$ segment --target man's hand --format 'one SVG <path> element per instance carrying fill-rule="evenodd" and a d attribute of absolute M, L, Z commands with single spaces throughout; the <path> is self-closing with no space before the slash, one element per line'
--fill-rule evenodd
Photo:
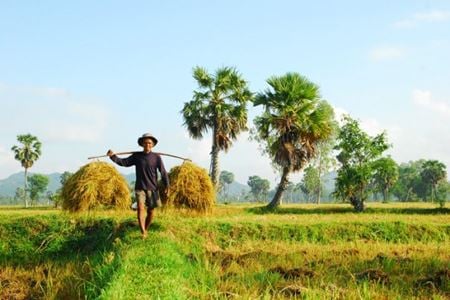
<path fill-rule="evenodd" d="M 113 151 L 110 149 L 108 150 L 106 155 L 110 157 L 115 155 Z"/>

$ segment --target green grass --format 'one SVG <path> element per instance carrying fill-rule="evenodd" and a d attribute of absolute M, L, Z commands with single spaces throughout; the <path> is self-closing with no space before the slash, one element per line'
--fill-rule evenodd
<path fill-rule="evenodd" d="M 450 215 L 448 210 L 440 210 L 423 203 L 395 204 L 369 204 L 367 211 L 361 214 L 354 213 L 348 205 L 289 205 L 272 212 L 256 205 L 220 205 L 209 215 L 197 215 L 172 210 L 158 211 L 149 236 L 145 241 L 140 238 L 134 213 L 97 212 L 89 215 L 68 215 L 55 210 L 43 209 L 0 209 L 0 298 L 5 298 L 21 286 L 24 297 L 54 299 L 72 298 L 129 299 L 247 299 L 251 298 L 274 299 L 401 299 L 406 298 L 429 299 L 445 299 L 450 297 Z"/>

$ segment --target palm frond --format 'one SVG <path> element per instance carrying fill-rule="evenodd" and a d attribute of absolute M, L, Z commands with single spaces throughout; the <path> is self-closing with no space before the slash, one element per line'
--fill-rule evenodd
<path fill-rule="evenodd" d="M 34 163 L 41 155 L 41 147 L 42 145 L 36 137 L 30 134 L 25 134 L 23 135 L 18 135 L 17 140 L 23 145 L 21 146 L 14 145 L 11 149 L 15 155 L 15 159 L 19 161 L 23 167 L 27 169 L 31 167 Z"/>
<path fill-rule="evenodd" d="M 211 124 L 210 123 L 207 112 L 206 114 L 207 106 L 202 102 L 197 100 L 193 100 L 185 104 L 181 112 L 183 116 L 184 120 L 184 124 L 183 125 L 187 127 L 190 136 L 196 139 L 200 139 L 203 138 L 203 134 L 206 133 Z"/>
<path fill-rule="evenodd" d="M 301 170 L 316 153 L 317 144 L 331 135 L 332 129 L 333 114 L 331 106 L 327 105 L 320 98 L 318 86 L 296 73 L 289 73 L 280 77 L 273 76 L 266 81 L 270 87 L 263 93 L 258 93 L 255 97 L 254 106 L 262 105 L 266 108 L 263 114 L 255 119 L 255 124 L 259 139 L 271 140 L 267 147 L 275 164 L 293 171 Z"/>
<path fill-rule="evenodd" d="M 193 70 L 193 75 L 194 79 L 198 82 L 200 88 L 211 88 L 212 85 L 214 81 L 213 79 L 208 73 L 206 69 L 198 66 L 196 66 Z"/>

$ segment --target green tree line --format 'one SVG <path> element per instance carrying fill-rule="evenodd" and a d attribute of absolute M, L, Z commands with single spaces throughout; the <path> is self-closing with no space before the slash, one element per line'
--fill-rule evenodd
<path fill-rule="evenodd" d="M 210 129 L 212 138 L 210 174 L 214 185 L 223 193 L 230 182 L 231 174 L 225 173 L 219 180 L 219 151 L 228 151 L 241 132 L 247 130 L 247 104 L 251 103 L 262 108 L 262 113 L 254 119 L 254 127 L 251 131 L 251 138 L 259 142 L 264 153 L 271 159 L 273 167 L 279 172 L 280 180 L 268 205 L 270 209 L 277 208 L 282 202 L 285 192 L 291 195 L 295 191 L 301 190 L 305 195 L 319 203 L 323 192 L 322 178 L 324 174 L 337 167 L 337 176 L 333 195 L 337 199 L 351 203 L 357 211 L 363 211 L 365 202 L 373 195 L 380 195 L 386 203 L 392 194 L 399 200 L 421 198 L 422 200 L 439 201 L 443 205 L 449 192 L 445 164 L 435 160 L 425 161 L 419 164 L 400 166 L 390 157 L 384 154 L 390 147 L 385 133 L 371 137 L 360 128 L 359 122 L 346 115 L 339 127 L 332 108 L 320 95 L 319 86 L 297 73 L 287 73 L 281 76 L 273 76 L 266 80 L 268 86 L 265 91 L 254 93 L 249 90 L 247 83 L 235 68 L 222 67 L 212 74 L 202 67 L 194 67 L 193 76 L 200 87 L 193 92 L 193 98 L 184 104 L 182 111 L 185 126 L 192 138 L 201 139 Z M 251 195 L 256 198 L 269 194 L 265 181 L 256 175 L 250 177 L 248 181 Z M 296 185 L 289 181 L 290 174 L 304 170 L 303 182 Z"/>

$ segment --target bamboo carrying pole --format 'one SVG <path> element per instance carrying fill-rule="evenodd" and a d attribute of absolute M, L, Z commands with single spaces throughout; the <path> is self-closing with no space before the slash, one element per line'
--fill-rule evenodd
<path fill-rule="evenodd" d="M 178 156 L 166 153 L 157 152 L 153 152 L 153 153 L 166 156 L 172 157 L 184 160 L 185 161 L 191 161 L 191 159 L 187 158 L 185 158 Z M 143 152 L 141 151 L 131 151 L 127 152 L 119 152 L 113 154 L 115 155 L 124 155 L 136 153 Z M 88 159 L 96 159 L 106 157 L 108 157 L 108 155 L 102 155 L 98 156 L 88 157 Z"/>

